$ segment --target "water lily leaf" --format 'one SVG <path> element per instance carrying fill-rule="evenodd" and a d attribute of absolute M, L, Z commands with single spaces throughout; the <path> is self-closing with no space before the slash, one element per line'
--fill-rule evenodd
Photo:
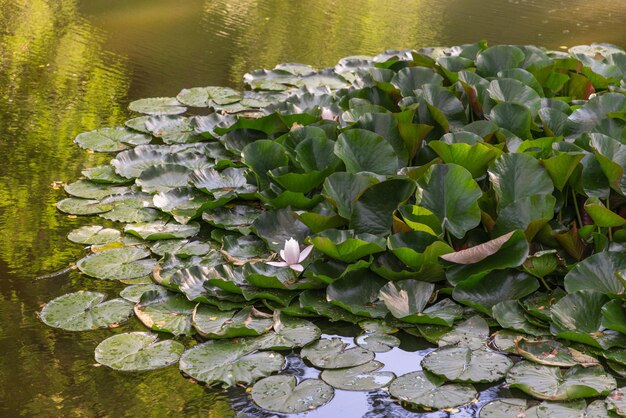
<path fill-rule="evenodd" d="M 398 211 L 402 217 L 405 224 L 415 231 L 423 231 L 436 236 L 440 236 L 442 232 L 441 223 L 437 216 L 433 214 L 433 212 L 425 208 L 414 205 L 405 205 L 400 207 Z"/>
<path fill-rule="evenodd" d="M 271 411 L 282 413 L 298 413 L 307 412 L 317 408 L 329 402 L 334 397 L 334 392 L 333 388 L 323 381 L 318 379 L 306 379 L 297 384 L 297 379 L 295 376 L 283 375 L 277 375 L 264 378 L 256 383 L 253 387 L 251 392 L 251 396 L 254 402 L 262 408 Z"/>
<path fill-rule="evenodd" d="M 477 200 L 483 195 L 470 173 L 462 167 L 454 164 L 438 164 L 430 167 L 427 171 L 417 182 L 417 191 L 416 196 L 418 205 L 430 210 L 438 217 L 441 223 L 441 228 L 448 231 L 457 238 L 462 238 L 466 232 L 480 224 L 480 211 Z"/>
<path fill-rule="evenodd" d="M 504 354 L 482 350 L 472 350 L 467 347 L 461 347 L 449 346 L 440 348 L 431 352 L 424 357 L 421 362 L 423 368 L 450 381 L 470 383 L 495 382 L 504 378 L 508 370 L 513 366 L 513 362 Z"/>
<path fill-rule="evenodd" d="M 322 136 L 307 136 L 295 146 L 295 156 L 296 160 L 306 172 L 311 172 L 318 171 L 327 174 L 334 171 L 341 163 L 341 162 L 334 152 L 335 142 L 327 138 L 325 132 Z M 311 129 L 315 127 L 304 127 Z"/>
<path fill-rule="evenodd" d="M 598 95 L 590 99 L 581 107 L 577 109 L 568 117 L 567 130 L 573 135 L 579 135 L 584 132 L 590 132 L 604 120 L 606 120 L 609 113 L 623 111 L 626 107 L 626 102 L 624 96 L 619 93 L 614 93 L 608 92 L 604 94 Z"/>
<path fill-rule="evenodd" d="M 620 416 L 626 416 L 626 401 L 624 398 L 624 393 L 626 390 L 626 388 L 622 387 L 615 390 L 609 394 L 605 401 L 607 410 Z"/>
<path fill-rule="evenodd" d="M 500 78 L 492 81 L 487 89 L 489 95 L 496 103 L 515 103 L 526 107 L 531 113 L 531 115 L 536 116 L 538 111 L 541 106 L 541 98 L 537 92 L 523 82 L 509 78 Z"/>
<path fill-rule="evenodd" d="M 155 165 L 163 164 L 164 160 L 169 154 L 164 148 L 150 145 L 137 146 L 133 149 L 119 153 L 111 162 L 117 174 L 128 179 L 139 177 L 143 170 Z"/>
<path fill-rule="evenodd" d="M 162 256 L 166 254 L 171 254 L 181 258 L 188 258 L 194 256 L 202 256 L 208 254 L 212 249 L 211 245 L 205 242 L 199 241 L 192 241 L 185 239 L 169 239 L 167 240 L 159 241 L 150 247 L 151 251 L 155 254 Z"/>
<path fill-rule="evenodd" d="M 529 251 L 529 247 L 525 237 L 521 230 L 516 230 L 482 244 L 463 250 L 443 255 L 439 257 L 449 263 L 453 263 L 446 273 L 447 278 L 454 286 L 464 280 L 482 276 L 493 270 L 504 269 L 521 265 L 527 257 Z"/>
<path fill-rule="evenodd" d="M 116 127 L 118 128 L 103 128 L 92 131 L 79 134 L 74 140 L 81 148 L 98 152 L 118 152 L 129 148 L 133 145 L 140 145 L 149 143 L 152 138 L 148 135 L 142 133 L 134 132 L 125 128 Z"/>
<path fill-rule="evenodd" d="M 104 244 L 118 240 L 121 236 L 121 234 L 118 230 L 110 228 L 105 228 L 98 225 L 93 225 L 91 226 L 84 226 L 71 231 L 68 235 L 68 239 L 73 242 L 80 244 L 92 245 L 97 244 Z"/>
<path fill-rule="evenodd" d="M 422 312 L 432 296 L 434 289 L 434 284 L 412 280 L 405 280 L 397 282 L 389 282 L 382 287 L 379 292 L 379 297 L 385 304 L 393 316 L 400 319 L 417 314 Z"/>
<path fill-rule="evenodd" d="M 613 212 L 609 209 L 596 197 L 589 197 L 584 205 L 584 210 L 592 219 L 595 225 L 602 227 L 617 227 L 626 224 L 626 219 Z"/>
<path fill-rule="evenodd" d="M 382 318 L 389 312 L 383 302 L 377 301 L 380 289 L 386 283 L 384 279 L 371 271 L 366 269 L 350 271 L 342 278 L 328 285 L 327 290 L 327 300 L 331 303 L 343 308 L 356 315 L 364 316 L 374 318 Z"/>
<path fill-rule="evenodd" d="M 145 193 L 128 193 L 121 195 L 115 195 L 107 197 L 101 200 L 100 204 L 108 206 L 110 210 L 99 214 L 100 217 L 113 221 L 124 222 L 151 222 L 164 216 L 161 212 L 154 208 L 152 201 L 152 195 Z"/>
<path fill-rule="evenodd" d="M 306 289 L 318 289 L 324 287 L 323 283 L 306 277 L 298 279 L 294 271 L 288 268 L 272 266 L 262 262 L 260 263 L 248 263 L 244 265 L 243 272 L 245 276 L 245 280 L 251 285 L 260 288 L 293 290 Z"/>
<path fill-rule="evenodd" d="M 518 338 L 515 342 L 516 352 L 526 359 L 538 364 L 561 367 L 571 367 L 579 364 L 585 367 L 599 365 L 598 360 L 593 357 L 586 355 L 575 349 L 565 346 L 559 342 L 554 340 L 546 340 L 534 341 L 523 338 Z"/>
<path fill-rule="evenodd" d="M 344 163 L 349 173 L 370 172 L 383 175 L 394 175 L 400 167 L 400 162 L 392 145 L 381 136 L 371 131 L 360 129 L 351 129 L 340 134 L 335 144 L 335 153 Z"/>
<path fill-rule="evenodd" d="M 472 385 L 455 383 L 446 385 L 444 380 L 423 371 L 417 371 L 400 376 L 391 383 L 389 387 L 389 391 L 392 396 L 403 401 L 422 407 L 439 409 L 450 408 L 466 404 L 470 402 L 477 396 L 477 392 Z"/>
<path fill-rule="evenodd" d="M 559 402 L 543 402 L 526 410 L 525 414 L 527 418 L 534 418 L 579 418 L 592 417 L 586 413 L 586 402 L 582 401 L 565 403 Z"/>
<path fill-rule="evenodd" d="M 570 368 L 565 371 L 557 367 L 539 365 L 527 361 L 523 361 L 518 363 L 509 370 L 506 381 L 511 388 L 519 389 L 539 399 L 558 401 L 569 400 L 606 395 L 616 388 L 615 378 L 605 372 L 601 366 L 588 367 L 576 366 Z"/>
<path fill-rule="evenodd" d="M 453 250 L 450 246 L 429 233 L 421 231 L 414 231 L 395 234 L 388 237 L 387 243 L 388 247 L 398 259 L 411 268 L 418 271 L 428 272 L 435 276 L 440 276 L 437 274 L 433 274 L 439 271 L 442 275 L 444 271 L 440 268 L 438 257 L 453 252 Z"/>
<path fill-rule="evenodd" d="M 248 183 L 245 175 L 247 170 L 238 168 L 231 167 L 219 172 L 212 168 L 206 168 L 199 170 L 195 170 L 190 178 L 190 182 L 197 188 L 210 195 L 214 198 L 215 202 L 212 206 L 214 207 L 221 206 L 239 196 L 245 198 L 251 197 L 256 191 L 256 187 Z"/>
<path fill-rule="evenodd" d="M 547 195 L 552 193 L 554 186 L 549 175 L 546 171 L 536 159 L 529 155 L 521 153 L 505 154 L 496 159 L 489 170 L 489 176 L 493 187 L 497 195 L 499 208 L 502 208 L 519 199 L 530 197 L 534 195 Z M 527 178 L 533 178 L 532 182 L 526 181 Z"/>
<path fill-rule="evenodd" d="M 359 346 L 374 352 L 387 352 L 400 345 L 401 341 L 396 337 L 391 335 L 380 333 L 367 333 L 359 336 L 355 338 L 355 343 Z"/>
<path fill-rule="evenodd" d="M 523 416 L 526 410 L 527 404 L 527 400 L 524 399 L 508 398 L 492 401 L 484 405 L 480 410 L 479 417 L 482 418 L 503 418 Z"/>
<path fill-rule="evenodd" d="M 396 377 L 394 373 L 386 371 L 377 371 L 384 366 L 383 363 L 374 360 L 367 363 L 357 366 L 345 369 L 331 370 L 324 370 L 320 376 L 325 382 L 338 389 L 353 391 L 366 391 L 379 389 L 388 386 L 391 382 Z"/>
<path fill-rule="evenodd" d="M 178 294 L 164 294 L 157 292 L 148 292 L 143 294 L 139 302 L 134 308 L 135 313 L 144 325 L 156 331 L 168 332 L 177 335 L 189 335 L 192 333 L 191 324 L 192 314 L 196 304 L 188 300 L 184 295 Z"/>
<path fill-rule="evenodd" d="M 253 343 L 249 340 L 241 340 L 239 344 L 235 344 L 230 340 L 212 340 L 196 346 L 184 352 L 180 359 L 180 368 L 182 372 L 197 380 L 211 384 L 220 382 L 227 386 L 232 386 L 239 383 L 248 385 L 263 377 L 267 376 L 282 369 L 285 363 L 284 357 L 280 353 L 270 352 L 254 352 L 255 348 Z"/>
<path fill-rule="evenodd" d="M 527 312 L 536 317 L 545 321 L 551 321 L 550 310 L 551 306 L 560 300 L 567 293 L 558 287 L 550 292 L 536 292 L 523 300 L 521 303 Z"/>
<path fill-rule="evenodd" d="M 366 188 L 378 182 L 375 178 L 365 174 L 356 174 L 345 172 L 338 172 L 330 175 L 324 182 L 322 194 L 334 204 L 337 208 L 337 212 L 342 218 L 350 219 L 352 214 L 354 204 L 356 200 Z"/>
<path fill-rule="evenodd" d="M 492 309 L 492 316 L 503 328 L 515 330 L 527 334 L 535 336 L 542 336 L 549 335 L 549 330 L 537 326 L 529 321 L 525 311 L 517 300 L 508 300 L 495 304 Z"/>
<path fill-rule="evenodd" d="M 478 315 L 475 315 L 456 325 L 452 331 L 446 333 L 439 338 L 437 344 L 441 347 L 449 345 L 466 346 L 471 349 L 474 350 L 484 347 L 486 341 L 489 337 L 489 327 L 486 321 Z"/>
<path fill-rule="evenodd" d="M 246 286 L 241 289 L 242 294 L 247 301 L 255 301 L 259 299 L 265 299 L 276 302 L 284 307 L 289 306 L 291 302 L 299 293 L 282 289 L 264 288 L 260 288 L 252 286 Z"/>
<path fill-rule="evenodd" d="M 270 140 L 258 140 L 245 146 L 241 152 L 242 153 L 243 161 L 257 176 L 257 183 L 262 191 L 267 188 L 270 180 L 268 172 L 279 167 L 287 166 L 289 161 L 286 149 L 278 143 Z"/>
<path fill-rule="evenodd" d="M 450 164 L 454 164 L 462 166 L 470 172 L 474 178 L 480 177 L 486 173 L 488 165 L 497 157 L 501 155 L 501 151 L 491 145 L 480 142 L 474 144 L 460 143 L 448 143 L 436 140 L 428 142 L 428 146 L 434 150 L 445 163 Z"/>
<path fill-rule="evenodd" d="M 603 330 L 602 323 L 602 306 L 609 302 L 609 297 L 599 292 L 592 290 L 580 290 L 565 296 L 551 307 L 552 331 L 557 337 L 579 342 L 596 347 L 606 349 L 626 343 L 626 336 L 609 330 Z"/>
<path fill-rule="evenodd" d="M 626 334 L 626 312 L 622 303 L 621 299 L 615 299 L 605 304 L 602 308 L 602 326 L 611 330 Z"/>
<path fill-rule="evenodd" d="M 316 314 L 327 318 L 331 321 L 343 321 L 352 323 L 356 323 L 362 320 L 363 318 L 357 315 L 352 314 L 346 310 L 332 304 L 327 301 L 326 296 L 326 292 L 322 291 L 306 290 L 300 294 L 299 301 L 301 307 L 306 310 Z"/>
<path fill-rule="evenodd" d="M 273 317 L 273 328 L 274 332 L 267 333 L 255 340 L 255 344 L 258 349 L 265 350 L 289 350 L 307 345 L 320 338 L 321 334 L 321 330 L 316 325 L 309 321 L 299 318 L 294 318 L 284 314 L 275 309 Z"/>
<path fill-rule="evenodd" d="M 320 185 L 326 177 L 325 173 L 317 170 L 309 171 L 305 173 L 295 173 L 290 167 L 286 166 L 284 167 L 280 167 L 269 171 L 269 174 L 272 179 L 282 187 L 289 191 L 301 193 L 307 193 Z"/>
<path fill-rule="evenodd" d="M 146 259 L 151 253 L 141 248 L 125 247 L 92 254 L 85 257 L 77 262 L 78 269 L 89 276 L 101 279 L 115 280 L 128 279 L 145 276 L 150 274 L 156 265 L 156 260 L 150 259 Z"/>
<path fill-rule="evenodd" d="M 59 211 L 72 215 L 89 215 L 105 213 L 113 208 L 113 205 L 106 203 L 102 203 L 101 201 L 92 199 L 72 198 L 67 198 L 58 202 L 56 206 Z"/>
<path fill-rule="evenodd" d="M 126 371 L 139 371 L 152 370 L 168 366 L 177 362 L 184 350 L 184 345 L 177 341 L 169 340 L 157 342 L 158 335 L 146 332 L 131 332 L 114 335 L 101 342 L 95 349 L 95 358 L 98 363 L 105 365 L 115 370 Z"/>
<path fill-rule="evenodd" d="M 564 152 L 558 152 L 555 156 L 540 161 L 553 181 L 553 183 L 558 190 L 562 191 L 569 179 L 580 162 L 584 158 L 584 153 Z"/>
<path fill-rule="evenodd" d="M 368 233 L 356 234 L 351 230 L 340 230 L 332 229 L 323 231 L 315 235 L 311 240 L 312 245 L 321 252 L 335 259 L 348 263 L 353 262 L 368 255 L 381 252 L 385 250 L 385 242 L 383 238 Z"/>
<path fill-rule="evenodd" d="M 130 188 L 125 186 L 119 186 L 96 183 L 85 180 L 79 180 L 75 182 L 65 186 L 64 189 L 67 193 L 73 196 L 88 199 L 100 199 L 115 194 L 121 194 L 130 192 Z"/>
<path fill-rule="evenodd" d="M 595 290 L 611 296 L 624 294 L 625 289 L 621 281 L 616 277 L 616 273 L 626 270 L 626 254 L 615 252 L 601 252 L 588 257 L 580 262 L 566 275 L 564 280 L 565 290 L 570 293 L 586 289 Z"/>
<path fill-rule="evenodd" d="M 529 241 L 533 239 L 540 229 L 554 217 L 554 211 L 556 203 L 556 198 L 550 194 L 545 195 L 534 195 L 516 200 L 505 206 L 500 207 L 499 214 L 493 229 L 493 234 L 503 234 L 518 229 L 524 230 L 526 236 Z"/>
<path fill-rule="evenodd" d="M 357 366 L 368 362 L 374 359 L 374 352 L 359 347 L 347 348 L 348 344 L 343 342 L 340 338 L 327 339 L 323 338 L 302 348 L 301 353 L 301 357 L 308 360 L 316 367 L 324 369 L 338 369 Z"/>
<path fill-rule="evenodd" d="M 130 224 L 125 226 L 124 232 L 149 241 L 180 238 L 187 238 L 197 235 L 200 230 L 200 225 L 196 222 L 191 222 L 185 225 L 170 221 L 157 221 L 149 223 Z"/>
<path fill-rule="evenodd" d="M 273 325 L 273 321 L 270 315 L 261 312 L 250 306 L 238 312 L 234 311 L 224 311 L 205 305 L 199 304 L 193 309 L 192 324 L 199 334 L 208 338 L 229 338 L 245 336 L 257 336 L 269 331 Z"/>
<path fill-rule="evenodd" d="M 212 209 L 209 211 L 205 211 L 202 215 L 202 219 L 211 225 L 228 230 L 237 231 L 244 235 L 250 234 L 253 222 L 264 212 L 256 207 L 245 205 L 231 205 Z"/>
<path fill-rule="evenodd" d="M 154 196 L 153 200 L 154 206 L 158 208 L 162 211 L 172 215 L 176 221 L 182 224 L 186 224 L 191 220 L 200 216 L 203 211 L 212 207 L 211 198 L 205 194 L 192 187 L 181 187 L 162 192 Z"/>
<path fill-rule="evenodd" d="M 532 121 L 532 116 L 527 107 L 514 103 L 499 103 L 492 108 L 489 114 L 489 120 L 493 122 L 503 129 L 507 131 L 511 134 L 524 140 L 528 140 L 532 139 L 531 127 Z"/>
<path fill-rule="evenodd" d="M 180 103 L 176 98 L 159 97 L 157 98 L 150 98 L 135 100 L 129 104 L 130 111 L 151 115 L 174 115 L 183 113 L 188 109 Z"/>
<path fill-rule="evenodd" d="M 164 192 L 175 188 L 187 186 L 190 178 L 191 172 L 187 167 L 176 164 L 160 164 L 151 166 L 143 170 L 140 175 L 136 180 L 136 184 L 139 185 L 144 192 L 153 193 Z"/>
<path fill-rule="evenodd" d="M 97 292 L 80 291 L 61 296 L 47 303 L 40 313 L 41 320 L 49 326 L 70 331 L 83 331 L 109 327 L 127 321 L 132 315 L 132 304 L 122 299 L 112 299 L 104 302 L 105 295 Z"/>
<path fill-rule="evenodd" d="M 98 166 L 81 171 L 81 174 L 91 181 L 95 183 L 108 184 L 112 184 L 116 185 L 125 184 L 129 182 L 129 180 L 117 174 L 114 167 L 110 165 L 101 165 L 103 166 Z"/>
<path fill-rule="evenodd" d="M 310 231 L 305 225 L 298 221 L 296 216 L 290 210 L 284 209 L 280 209 L 265 212 L 256 218 L 252 224 L 252 228 L 256 231 L 257 235 L 264 240 L 272 251 L 278 252 L 283 249 L 285 242 L 292 238 L 299 242 L 304 242 L 305 237 L 309 235 Z"/>
<path fill-rule="evenodd" d="M 390 179 L 370 186 L 363 191 L 354 204 L 352 214 L 350 220 L 350 228 L 354 229 L 356 233 L 365 233 L 385 236 L 391 233 L 393 221 L 391 214 L 404 202 L 411 196 L 415 189 L 415 184 L 412 180 L 399 178 L 395 179 Z"/>
<path fill-rule="evenodd" d="M 444 79 L 432 69 L 418 66 L 416 67 L 407 67 L 402 69 L 396 73 L 391 81 L 392 84 L 399 89 L 403 97 L 414 96 L 415 94 L 415 90 L 419 89 L 426 84 L 430 84 L 441 85 Z"/>
<path fill-rule="evenodd" d="M 159 292 L 163 294 L 167 293 L 167 289 L 160 285 L 153 283 L 149 283 L 145 284 L 138 284 L 125 287 L 120 293 L 119 295 L 124 299 L 137 304 L 140 300 L 143 293 L 150 291 L 154 291 Z"/>
<path fill-rule="evenodd" d="M 525 58 L 525 54 L 520 48 L 509 45 L 496 45 L 479 52 L 476 58 L 477 73 L 484 77 L 495 77 L 501 71 L 514 68 L 518 68 Z"/>
<path fill-rule="evenodd" d="M 209 86 L 207 87 L 198 87 L 181 90 L 176 97 L 179 102 L 186 106 L 195 107 L 215 107 L 215 105 L 224 105 L 238 102 L 244 97 L 241 93 L 231 88 L 214 86 Z"/>
<path fill-rule="evenodd" d="M 510 300 L 518 300 L 535 292 L 540 287 L 537 279 L 524 272 L 520 272 L 515 270 L 508 269 L 504 270 L 493 271 L 482 277 L 471 278 L 462 281 L 457 284 L 452 294 L 453 299 L 488 315 L 492 313 L 492 307 L 503 301 Z"/>

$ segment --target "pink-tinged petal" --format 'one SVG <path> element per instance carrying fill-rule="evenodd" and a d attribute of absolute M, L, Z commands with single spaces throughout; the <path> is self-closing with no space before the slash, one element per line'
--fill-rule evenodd
<path fill-rule="evenodd" d="M 266 262 L 266 264 L 277 267 L 288 267 L 289 265 L 288 263 L 284 262 Z"/>
<path fill-rule="evenodd" d="M 284 250 L 280 250 L 279 255 L 280 253 L 280 257 L 284 260 L 286 260 L 285 255 L 285 254 Z"/>
<path fill-rule="evenodd" d="M 313 248 L 312 244 L 311 246 L 307 246 L 300 254 L 299 260 L 298 261 L 299 263 L 305 260 L 313 249 Z"/>
<path fill-rule="evenodd" d="M 284 255 L 284 260 L 289 264 L 297 264 L 299 259 L 300 253 L 299 245 L 297 240 L 291 238 L 285 242 Z"/>
<path fill-rule="evenodd" d="M 298 272 L 302 272 L 304 269 L 302 265 L 300 264 L 292 264 L 288 266 L 293 270 Z"/>
<path fill-rule="evenodd" d="M 332 111 L 328 108 L 324 108 L 326 107 L 322 108 L 321 117 L 323 119 L 328 120 L 332 120 L 334 119 L 334 115 Z"/>

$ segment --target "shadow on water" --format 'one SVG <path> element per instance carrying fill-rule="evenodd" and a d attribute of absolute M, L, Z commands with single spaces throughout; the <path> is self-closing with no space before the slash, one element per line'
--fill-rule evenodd
<path fill-rule="evenodd" d="M 281 62 L 303 62 L 318 66 L 332 66 L 340 57 L 357 54 L 374 54 L 386 49 L 460 44 L 486 38 L 491 43 L 536 43 L 552 48 L 601 41 L 626 45 L 626 34 L 622 26 L 626 16 L 621 0 L 606 0 L 600 4 L 577 0 L 391 0 L 387 2 L 314 0 L 298 3 L 286 0 L 124 0 L 0 0 L 0 247 L 0 416 L 213 416 L 264 416 L 241 389 L 219 392 L 189 382 L 173 367 L 148 373 L 121 373 L 93 365 L 93 348 L 111 333 L 142 329 L 136 321 L 117 329 L 74 334 L 48 328 L 35 318 L 41 304 L 63 294 L 81 289 L 97 290 L 115 296 L 121 285 L 89 279 L 74 272 L 38 282 L 34 278 L 66 267 L 81 256 L 83 249 L 66 241 L 68 231 L 93 220 L 62 216 L 53 206 L 65 193 L 51 186 L 56 182 L 70 182 L 79 177 L 82 169 L 99 164 L 108 157 L 84 152 L 71 142 L 76 134 L 100 127 L 119 125 L 128 118 L 126 103 L 137 98 L 175 94 L 184 87 L 208 85 L 240 86 L 241 74 L 254 68 L 271 67 Z M 357 393 L 338 391 L 334 402 L 307 417 L 418 416 L 390 400 L 384 391 Z M 378 356 L 399 375 L 408 364 L 415 371 L 425 348 L 407 348 Z M 289 373 L 311 376 L 319 373 L 294 356 L 289 356 Z M 482 392 L 480 403 L 497 395 L 498 387 Z M 472 416 L 475 407 L 451 416 Z"/>

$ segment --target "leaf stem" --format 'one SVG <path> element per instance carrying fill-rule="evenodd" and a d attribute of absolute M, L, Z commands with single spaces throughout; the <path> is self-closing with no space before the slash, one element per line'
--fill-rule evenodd
<path fill-rule="evenodd" d="M 573 188 L 571 190 L 576 214 L 579 227 L 580 228 L 582 228 L 583 224 L 578 205 L 577 201 L 576 194 Z"/>
<path fill-rule="evenodd" d="M 612 227 L 610 226 L 608 226 L 608 238 L 611 243 L 613 241 L 612 232 Z M 610 194 L 606 199 L 606 207 L 609 211 L 610 209 L 610 202 L 609 204 L 610 198 Z"/>
<path fill-rule="evenodd" d="M 551 287 L 549 286 L 544 278 L 545 277 L 535 276 L 539 278 L 542 284 L 548 291 L 552 291 Z"/>

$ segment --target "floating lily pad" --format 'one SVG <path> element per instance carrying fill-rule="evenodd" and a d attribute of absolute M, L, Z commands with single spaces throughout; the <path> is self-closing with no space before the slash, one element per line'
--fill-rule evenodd
<path fill-rule="evenodd" d="M 195 256 L 202 256 L 208 254 L 212 249 L 211 245 L 202 241 L 193 241 L 185 239 L 177 240 L 179 239 L 169 239 L 167 240 L 159 241 L 153 245 L 150 248 L 153 253 L 159 255 L 171 254 L 183 258 Z"/>
<path fill-rule="evenodd" d="M 95 278 L 113 280 L 129 279 L 149 275 L 156 265 L 156 260 L 145 258 L 150 255 L 149 251 L 140 248 L 126 247 L 90 254 L 76 263 L 81 272 Z"/>
<path fill-rule="evenodd" d="M 334 392 L 333 388 L 321 380 L 317 379 L 306 379 L 298 384 L 295 376 L 280 375 L 267 377 L 257 382 L 252 388 L 251 395 L 254 402 L 262 408 L 271 411 L 283 413 L 297 413 L 306 412 L 317 408 L 329 402 L 334 397 Z"/>
<path fill-rule="evenodd" d="M 56 206 L 62 212 L 73 215 L 91 215 L 104 213 L 110 211 L 113 207 L 113 205 L 92 199 L 72 198 L 67 198 L 58 202 Z"/>
<path fill-rule="evenodd" d="M 398 399 L 421 407 L 439 409 L 450 408 L 466 404 L 475 399 L 478 394 L 472 385 L 466 384 L 444 384 L 444 380 L 423 371 L 417 371 L 400 376 L 391 383 L 389 387 L 389 391 L 392 396 Z"/>
<path fill-rule="evenodd" d="M 304 346 L 318 339 L 321 335 L 321 331 L 316 325 L 309 321 L 299 318 L 295 318 L 282 314 L 278 310 L 274 312 L 274 322 L 273 326 L 274 332 L 266 334 L 259 338 L 254 342 L 259 349 L 268 350 L 279 350 L 290 349 Z"/>
<path fill-rule="evenodd" d="M 139 302 L 134 308 L 135 313 L 144 325 L 156 331 L 163 331 L 171 333 L 175 335 L 189 335 L 192 333 L 191 324 L 192 314 L 196 304 L 186 299 L 183 295 L 177 294 L 165 294 L 158 292 L 148 292 L 143 294 Z"/>
<path fill-rule="evenodd" d="M 366 391 L 379 389 L 388 386 L 391 382 L 396 377 L 394 373 L 386 371 L 377 371 L 384 366 L 383 363 L 374 360 L 362 365 L 344 369 L 328 370 L 323 371 L 320 376 L 325 382 L 338 389 L 353 391 Z"/>
<path fill-rule="evenodd" d="M 149 143 L 152 140 L 150 136 L 142 133 L 134 132 L 125 128 L 102 128 L 94 131 L 79 134 L 74 140 L 81 148 L 99 152 L 118 152 L 130 148 L 130 145 L 140 145 Z"/>
<path fill-rule="evenodd" d="M 526 361 L 522 361 L 511 368 L 507 375 L 507 383 L 513 388 L 519 389 L 539 399 L 552 400 L 569 400 L 606 395 L 616 388 L 615 378 L 605 372 L 601 366 L 597 366 L 586 368 L 575 366 L 564 371 L 557 367 L 538 365 Z"/>
<path fill-rule="evenodd" d="M 524 416 L 527 406 L 527 401 L 524 399 L 506 398 L 489 402 L 480 409 L 479 416 L 481 418 L 515 418 Z"/>
<path fill-rule="evenodd" d="M 91 226 L 84 226 L 72 231 L 68 235 L 68 239 L 73 242 L 81 244 L 91 245 L 98 244 L 104 244 L 118 240 L 121 236 L 121 234 L 118 230 L 110 228 L 106 228 L 96 225 Z"/>
<path fill-rule="evenodd" d="M 356 336 L 355 343 L 359 346 L 374 352 L 387 352 L 400 345 L 401 341 L 396 337 L 391 335 L 379 333 L 367 333 L 357 337 Z"/>
<path fill-rule="evenodd" d="M 567 347 L 557 341 L 549 340 L 532 341 L 524 338 L 520 338 L 515 341 L 516 352 L 523 357 L 536 363 L 545 365 L 563 367 L 571 367 L 575 365 L 580 364 L 586 367 L 599 364 L 598 360 L 570 347 Z"/>
<path fill-rule="evenodd" d="M 83 331 L 109 327 L 127 321 L 132 315 L 132 304 L 122 299 L 112 299 L 104 302 L 105 295 L 97 292 L 80 291 L 61 296 L 47 303 L 39 314 L 43 322 L 50 326 L 70 331 Z"/>
<path fill-rule="evenodd" d="M 104 165 L 86 169 L 81 172 L 84 176 L 90 180 L 95 183 L 108 184 L 125 184 L 129 182 L 129 180 L 117 174 L 114 167 L 110 165 Z"/>
<path fill-rule="evenodd" d="M 526 410 L 525 416 L 529 418 L 553 418 L 584 418 L 586 417 L 593 418 L 586 413 L 586 403 L 583 401 L 578 401 L 576 402 L 569 402 L 565 403 L 559 402 L 543 402 Z"/>
<path fill-rule="evenodd" d="M 443 347 L 431 352 L 424 357 L 421 363 L 423 368 L 433 373 L 441 376 L 451 381 L 472 383 L 495 382 L 504 378 L 508 370 L 513 366 L 513 362 L 505 355 L 499 353 L 482 350 L 473 350 L 467 347 L 459 346 L 460 347 L 451 346 L 447 347 Z"/>
<path fill-rule="evenodd" d="M 184 225 L 174 222 L 156 221 L 151 223 L 131 224 L 124 227 L 124 232 L 131 234 L 146 240 L 158 240 L 169 239 L 186 238 L 194 236 L 200 231 L 200 225 L 194 221 Z"/>
<path fill-rule="evenodd" d="M 113 369 L 123 371 L 139 371 L 152 370 L 168 366 L 177 362 L 184 350 L 184 345 L 177 341 L 169 340 L 157 342 L 158 335 L 146 332 L 132 332 L 112 336 L 101 342 L 95 349 L 95 358 L 98 363 L 105 365 Z"/>
<path fill-rule="evenodd" d="M 131 191 L 129 187 L 103 184 L 84 180 L 80 180 L 65 186 L 64 189 L 67 193 L 73 196 L 88 199 L 94 199 L 98 200 L 110 195 L 127 193 Z"/>
<path fill-rule="evenodd" d="M 154 291 L 159 292 L 164 294 L 167 293 L 167 289 L 157 284 L 151 283 L 145 284 L 138 284 L 125 287 L 120 293 L 121 297 L 131 302 L 135 303 L 139 302 L 143 293 L 150 291 Z"/>
<path fill-rule="evenodd" d="M 614 295 L 623 294 L 625 290 L 624 285 L 614 274 L 626 271 L 626 254 L 619 252 L 608 252 L 604 251 L 593 255 L 580 262 L 564 278 L 565 290 L 569 293 L 573 293 L 579 290 L 593 290 L 604 293 L 608 295 Z"/>
<path fill-rule="evenodd" d="M 210 384 L 221 383 L 226 386 L 232 386 L 239 383 L 248 385 L 261 378 L 281 370 L 285 363 L 284 357 L 279 353 L 271 352 L 254 352 L 254 346 L 249 345 L 249 341 L 243 341 L 239 344 L 234 344 L 229 340 L 211 340 L 185 351 L 180 359 L 180 368 L 182 372 L 197 380 Z"/>
<path fill-rule="evenodd" d="M 438 340 L 438 344 L 441 348 L 447 345 L 457 345 L 461 347 L 466 346 L 473 350 L 482 348 L 489 336 L 489 327 L 486 321 L 481 317 L 476 315 L 465 320 L 457 324 L 453 330 L 441 336 Z"/>
<path fill-rule="evenodd" d="M 270 330 L 273 325 L 273 321 L 270 315 L 258 311 L 252 307 L 245 308 L 238 312 L 232 311 L 221 311 L 215 308 L 200 304 L 195 307 L 192 320 L 194 328 L 203 336 L 209 338 L 228 338 L 244 336 L 258 336 Z"/>
<path fill-rule="evenodd" d="M 174 115 L 183 113 L 188 109 L 177 100 L 174 98 L 161 97 L 157 98 L 150 98 L 135 100 L 129 104 L 129 109 L 132 111 L 149 115 Z"/>
<path fill-rule="evenodd" d="M 321 339 L 305 347 L 301 351 L 301 356 L 311 362 L 314 366 L 325 369 L 337 369 L 357 366 L 368 362 L 374 359 L 374 352 L 360 347 L 347 348 L 348 344 L 336 337 L 331 339 Z"/>

